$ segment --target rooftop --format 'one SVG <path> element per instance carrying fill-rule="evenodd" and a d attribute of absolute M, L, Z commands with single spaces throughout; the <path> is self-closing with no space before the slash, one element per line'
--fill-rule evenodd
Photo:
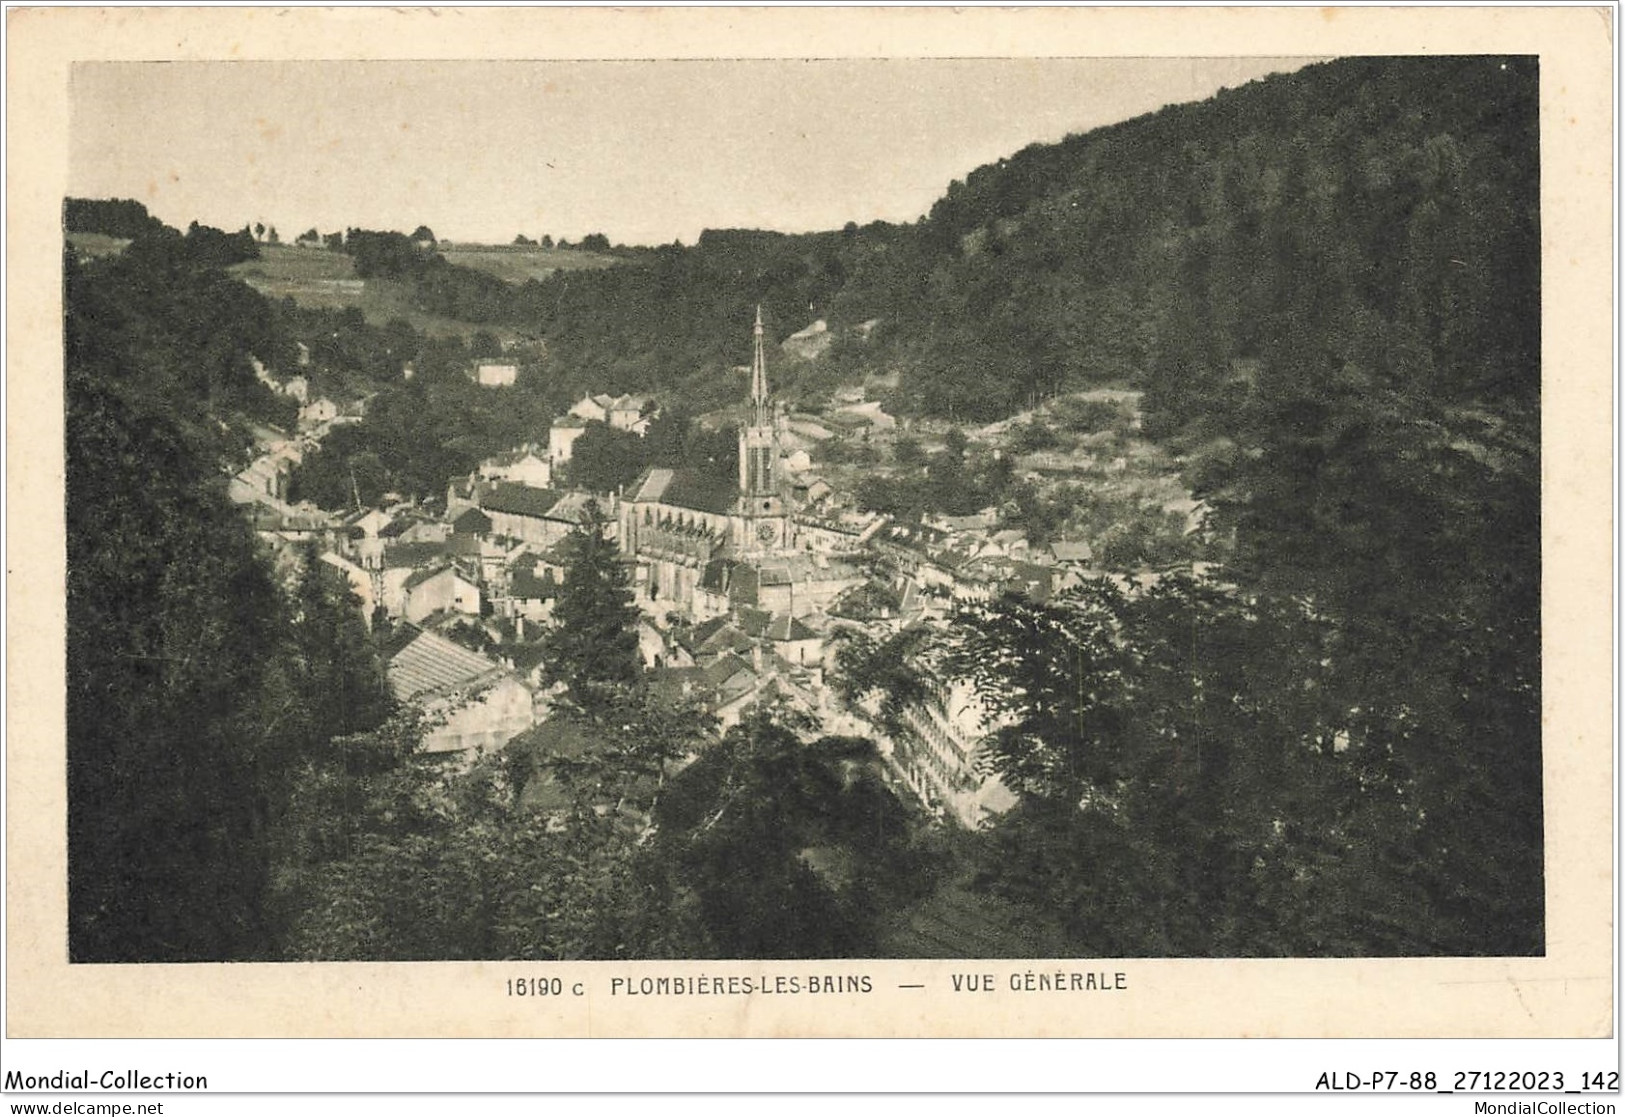
<path fill-rule="evenodd" d="M 480 497 L 480 507 L 485 510 L 536 517 L 546 517 L 559 502 L 561 494 L 552 490 L 537 488 L 520 484 L 498 484 L 487 491 Z"/>
<path fill-rule="evenodd" d="M 716 514 L 725 514 L 733 511 L 737 502 L 737 483 L 687 469 L 654 468 L 647 471 L 634 486 L 628 499 L 637 502 L 652 502 Z"/>
<path fill-rule="evenodd" d="M 394 543 L 386 546 L 384 552 L 384 567 L 389 568 L 418 568 L 434 563 L 447 553 L 444 543 L 428 542 L 418 543 Z"/>
<path fill-rule="evenodd" d="M 489 532 L 491 528 L 491 520 L 485 513 L 478 508 L 467 508 L 452 520 L 451 524 L 453 532 L 467 534 L 483 534 Z"/>
<path fill-rule="evenodd" d="M 448 563 L 428 568 L 419 570 L 407 578 L 404 584 L 404 588 L 409 590 L 453 569 Z"/>
<path fill-rule="evenodd" d="M 496 677 L 502 670 L 501 665 L 435 633 L 424 631 L 391 658 L 387 672 L 391 687 L 398 700 L 408 701 L 421 696 L 449 693 Z"/>

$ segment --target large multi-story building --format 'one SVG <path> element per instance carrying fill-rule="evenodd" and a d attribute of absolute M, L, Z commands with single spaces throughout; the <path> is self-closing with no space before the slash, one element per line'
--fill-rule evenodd
<path fill-rule="evenodd" d="M 985 750 L 988 736 L 1009 721 L 992 710 L 970 681 L 939 670 L 924 673 L 925 691 L 921 699 L 906 706 L 901 716 L 906 731 L 896 738 L 890 760 L 906 784 L 928 808 L 973 829 L 1015 804 L 1015 797 L 989 767 Z"/>

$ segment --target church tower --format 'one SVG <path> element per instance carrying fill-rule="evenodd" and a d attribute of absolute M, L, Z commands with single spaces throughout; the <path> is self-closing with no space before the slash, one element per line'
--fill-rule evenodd
<path fill-rule="evenodd" d="M 772 404 L 767 387 L 761 314 L 758 305 L 754 327 L 754 344 L 749 418 L 739 434 L 739 550 L 746 552 L 780 549 L 788 545 L 787 520 L 776 482 L 777 452 Z"/>

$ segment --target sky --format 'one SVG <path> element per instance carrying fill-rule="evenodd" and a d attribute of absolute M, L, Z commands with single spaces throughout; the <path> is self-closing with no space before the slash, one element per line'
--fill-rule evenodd
<path fill-rule="evenodd" d="M 1305 58 L 1117 59 L 814 60 L 585 62 L 82 62 L 72 68 L 69 191 L 76 197 L 135 197 L 166 223 L 183 228 L 193 220 L 231 230 L 262 221 L 290 240 L 310 227 L 412 230 L 426 224 L 443 240 L 509 244 L 517 234 L 571 239 L 598 231 L 624 244 L 693 243 L 704 228 L 751 227 L 795 232 L 838 228 L 850 221 L 913 221 L 957 178 L 1033 143 L 1053 140 L 1305 65 Z"/>

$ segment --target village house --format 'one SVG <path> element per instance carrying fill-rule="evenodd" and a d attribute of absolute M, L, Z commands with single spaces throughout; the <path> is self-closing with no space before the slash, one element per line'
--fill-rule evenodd
<path fill-rule="evenodd" d="M 574 415 L 567 415 L 555 419 L 550 427 L 548 457 L 553 466 L 557 467 L 568 463 L 571 459 L 575 442 L 586 432 L 587 422 Z"/>
<path fill-rule="evenodd" d="M 298 420 L 300 429 L 305 430 L 316 428 L 330 423 L 340 415 L 340 409 L 337 403 L 324 396 L 308 403 L 300 408 Z"/>
<path fill-rule="evenodd" d="M 792 496 L 797 503 L 804 507 L 816 505 L 830 497 L 834 491 L 833 486 L 823 478 L 809 473 L 795 478 L 792 487 Z"/>
<path fill-rule="evenodd" d="M 511 483 L 501 483 L 479 492 L 479 509 L 491 520 L 491 534 L 521 540 L 539 547 L 547 547 L 563 539 L 575 525 L 573 521 L 554 514 L 555 507 L 559 505 L 562 494 L 553 490 Z"/>
<path fill-rule="evenodd" d="M 1086 567 L 1093 561 L 1093 553 L 1089 542 L 1058 540 L 1051 543 L 1049 550 L 1056 565 Z"/>
<path fill-rule="evenodd" d="M 996 527 L 998 520 L 998 510 L 994 507 L 987 507 L 973 514 L 953 516 L 939 513 L 928 514 L 922 518 L 926 525 L 948 533 L 982 532 L 991 530 Z"/>
<path fill-rule="evenodd" d="M 531 690 L 507 667 L 435 633 L 404 626 L 400 646 L 389 658 L 387 673 L 392 691 L 399 702 L 415 704 L 425 712 L 426 729 L 422 749 L 430 754 L 459 754 L 466 762 L 494 751 L 535 724 L 535 703 Z"/>
<path fill-rule="evenodd" d="M 824 636 L 812 628 L 805 619 L 793 617 L 787 614 L 780 614 L 773 617 L 764 634 L 766 640 L 771 644 L 774 654 L 787 663 L 800 667 L 810 667 L 822 664 L 824 653 Z"/>
<path fill-rule="evenodd" d="M 830 333 L 826 319 L 818 319 L 803 329 L 792 334 L 781 343 L 781 348 L 792 355 L 805 359 L 816 359 L 825 353 L 833 341 L 833 335 Z"/>
<path fill-rule="evenodd" d="M 271 544 L 287 544 L 296 546 L 325 545 L 332 531 L 332 521 L 329 515 L 310 505 L 293 506 L 261 502 L 248 512 L 249 520 L 260 538 Z"/>
<path fill-rule="evenodd" d="M 888 518 L 876 513 L 852 513 L 817 515 L 805 510 L 794 515 L 796 542 L 801 550 L 829 555 L 852 555 L 860 553 L 868 541 L 885 526 Z"/>
<path fill-rule="evenodd" d="M 997 555 L 1015 558 L 1026 556 L 1030 549 L 1030 545 L 1025 533 L 1017 529 L 1003 529 L 992 533 L 979 550 L 979 555 Z"/>
<path fill-rule="evenodd" d="M 611 428 L 628 431 L 641 435 L 646 434 L 652 417 L 650 410 L 650 400 L 646 397 L 623 395 L 613 400 L 608 408 L 607 420 Z"/>
<path fill-rule="evenodd" d="M 842 406 L 830 417 L 831 421 L 844 424 L 855 424 L 879 431 L 890 431 L 896 429 L 897 421 L 895 417 L 884 411 L 879 400 Z"/>
<path fill-rule="evenodd" d="M 814 444 L 830 440 L 835 437 L 834 432 L 813 416 L 791 413 L 786 419 L 784 426 L 786 433 Z"/>
<path fill-rule="evenodd" d="M 826 613 L 835 627 L 850 627 L 878 636 L 892 635 L 902 627 L 901 597 L 889 586 L 872 579 L 854 586 L 832 603 Z"/>
<path fill-rule="evenodd" d="M 378 536 L 387 546 L 399 543 L 444 543 L 450 535 L 450 525 L 413 510 L 401 513 L 390 523 L 379 529 Z"/>
<path fill-rule="evenodd" d="M 381 534 L 394 520 L 393 516 L 379 509 L 368 508 L 359 510 L 344 518 L 340 525 L 340 545 L 342 553 L 366 569 L 373 570 L 382 569 L 384 552 L 387 541 Z"/>
<path fill-rule="evenodd" d="M 350 401 L 340 406 L 337 413 L 331 421 L 331 425 L 336 426 L 356 425 L 364 421 L 371 396 Z"/>
<path fill-rule="evenodd" d="M 533 445 L 528 444 L 515 450 L 486 459 L 479 464 L 478 476 L 485 481 L 508 481 L 546 490 L 552 483 L 552 463 L 547 455 L 541 452 Z"/>
<path fill-rule="evenodd" d="M 614 398 L 604 394 L 595 395 L 588 394 L 571 406 L 567 414 L 585 422 L 607 422 L 609 407 Z"/>
<path fill-rule="evenodd" d="M 781 457 L 780 463 L 783 470 L 789 473 L 804 473 L 812 467 L 812 459 L 807 450 L 798 448 Z"/>
<path fill-rule="evenodd" d="M 481 591 L 476 581 L 461 571 L 455 564 L 447 563 L 433 568 L 415 571 L 405 579 L 402 585 L 401 615 L 411 622 L 419 622 L 436 613 L 449 611 L 475 616 L 481 614 Z"/>
<path fill-rule="evenodd" d="M 277 501 L 286 501 L 293 464 L 289 459 L 268 454 L 257 458 L 247 467 L 235 475 L 231 488 L 233 499 L 240 503 L 250 503 L 265 497 Z"/>
<path fill-rule="evenodd" d="M 363 622 L 370 629 L 373 623 L 373 615 L 377 604 L 375 579 L 371 573 L 335 552 L 325 551 L 318 556 L 320 561 L 328 567 L 339 577 L 343 578 L 358 601 Z"/>
<path fill-rule="evenodd" d="M 533 548 L 526 544 L 527 561 L 533 563 L 537 577 L 552 577 L 556 583 L 562 584 L 566 579 L 571 556 L 568 542 L 564 541 L 545 548 Z"/>
<path fill-rule="evenodd" d="M 648 397 L 628 395 L 612 396 L 605 394 L 589 395 L 585 396 L 571 407 L 568 414 L 584 422 L 603 422 L 615 429 L 631 431 L 640 435 L 646 433 L 652 414 Z"/>
<path fill-rule="evenodd" d="M 551 570 L 536 564 L 519 563 L 510 569 L 505 595 L 501 607 L 504 615 L 539 624 L 550 619 L 558 595 L 560 582 Z"/>
<path fill-rule="evenodd" d="M 377 600 L 391 617 L 400 617 L 406 612 L 406 582 L 418 573 L 444 564 L 448 556 L 446 544 L 433 542 L 415 543 L 392 542 L 382 546 L 375 559 L 370 553 L 358 564 L 374 573 Z"/>
<path fill-rule="evenodd" d="M 481 362 L 476 365 L 471 378 L 481 387 L 511 387 L 517 382 L 518 368 L 515 364 Z"/>
<path fill-rule="evenodd" d="M 675 647 L 672 659 L 687 658 L 689 662 L 703 667 L 728 654 L 747 654 L 753 645 L 752 639 L 728 616 L 717 616 L 696 624 L 681 626 L 674 631 L 672 643 Z"/>
<path fill-rule="evenodd" d="M 793 553 L 750 559 L 714 558 L 706 566 L 694 594 L 695 615 L 714 615 L 745 607 L 802 617 L 826 609 L 847 590 L 863 581 L 864 575 L 856 566 L 819 554 Z"/>
<path fill-rule="evenodd" d="M 471 505 L 462 509 L 454 516 L 449 517 L 449 525 L 452 536 L 467 535 L 477 537 L 484 537 L 492 532 L 493 524 L 489 516 L 476 506 Z"/>

